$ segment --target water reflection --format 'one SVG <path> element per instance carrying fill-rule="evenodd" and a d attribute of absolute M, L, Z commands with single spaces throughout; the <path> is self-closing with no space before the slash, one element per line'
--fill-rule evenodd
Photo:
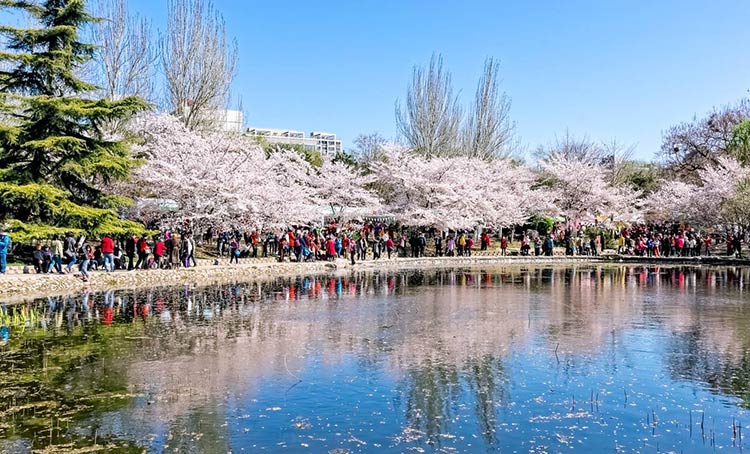
<path fill-rule="evenodd" d="M 537 453 L 564 449 L 636 451 L 651 449 L 697 452 L 743 446 L 738 430 L 750 405 L 750 309 L 745 296 L 746 269 L 618 266 L 585 268 L 524 268 L 460 269 L 318 276 L 198 288 L 186 287 L 95 293 L 42 299 L 2 309 L 6 340 L 0 354 L 0 440 L 0 451 L 20 452 L 52 446 L 65 450 L 96 445 L 124 451 L 189 452 L 287 451 L 292 452 L 402 452 L 410 449 L 438 452 L 469 452 L 514 449 Z"/>

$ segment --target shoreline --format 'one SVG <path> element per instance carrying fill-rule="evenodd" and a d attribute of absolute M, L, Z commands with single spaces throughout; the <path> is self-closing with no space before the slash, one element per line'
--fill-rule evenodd
<path fill-rule="evenodd" d="M 434 257 L 369 260 L 351 266 L 347 260 L 341 259 L 334 262 L 323 261 L 302 263 L 290 262 L 281 263 L 274 260 L 255 260 L 233 265 L 224 264 L 212 265 L 207 261 L 197 267 L 172 270 L 117 271 L 112 274 L 93 270 L 90 281 L 84 282 L 70 274 L 8 274 L 0 277 L 0 303 L 17 303 L 40 297 L 67 295 L 88 291 L 124 290 L 147 287 L 189 285 L 204 286 L 232 282 L 249 282 L 311 274 L 346 273 L 353 271 L 391 271 L 411 269 L 453 268 L 460 267 L 545 265 L 558 266 L 567 266 L 584 264 L 613 265 L 627 264 L 649 266 L 661 265 L 676 266 L 750 266 L 750 260 L 719 256 L 697 257 L 661 257 L 651 258 L 635 256 L 484 256 L 479 255 L 470 257 Z"/>

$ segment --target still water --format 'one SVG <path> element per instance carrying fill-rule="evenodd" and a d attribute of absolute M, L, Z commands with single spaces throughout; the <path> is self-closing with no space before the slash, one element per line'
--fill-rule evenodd
<path fill-rule="evenodd" d="M 571 268 L 501 268 L 357 273 L 341 276 L 315 276 L 200 288 L 185 287 L 96 293 L 42 299 L 3 308 L 0 356 L 0 452 L 132 452 L 427 453 L 742 452 L 750 443 L 750 329 L 749 270 L 734 268 L 671 268 L 620 266 L 588 266 Z"/>

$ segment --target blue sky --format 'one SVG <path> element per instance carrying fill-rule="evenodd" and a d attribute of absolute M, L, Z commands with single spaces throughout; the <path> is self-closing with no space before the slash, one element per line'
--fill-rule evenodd
<path fill-rule="evenodd" d="M 635 145 L 638 158 L 653 159 L 660 146 L 662 132 L 669 126 L 746 96 L 750 87 L 750 60 L 747 52 L 750 41 L 750 2 L 738 0 L 580 1 L 521 1 L 365 0 L 353 1 L 213 0 L 225 15 L 229 33 L 238 39 L 240 57 L 233 93 L 242 97 L 249 125 L 336 132 L 349 146 L 356 134 L 377 131 L 388 137 L 395 136 L 394 101 L 404 97 L 413 64 L 426 64 L 433 52 L 442 53 L 465 102 L 471 98 L 486 55 L 500 59 L 504 88 L 513 101 L 512 113 L 521 141 L 531 149 L 569 131 L 575 135 Z M 156 26 L 163 28 L 166 0 L 130 0 L 132 8 L 153 17 Z"/>

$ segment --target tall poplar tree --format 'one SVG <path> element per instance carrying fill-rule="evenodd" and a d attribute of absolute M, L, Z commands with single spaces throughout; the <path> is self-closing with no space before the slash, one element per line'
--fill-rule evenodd
<path fill-rule="evenodd" d="M 24 29 L 0 24 L 3 47 L 0 51 L 0 218 L 22 233 L 19 237 L 40 236 L 68 229 L 91 233 L 123 233 L 140 230 L 141 226 L 118 218 L 117 209 L 128 201 L 107 194 L 106 189 L 111 182 L 127 179 L 138 162 L 131 154 L 126 140 L 107 137 L 103 127 L 113 121 L 123 121 L 148 108 L 147 103 L 138 97 L 127 97 L 117 101 L 94 99 L 95 86 L 79 78 L 75 73 L 94 56 L 95 47 L 78 39 L 81 27 L 98 20 L 88 14 L 83 0 L 0 0 L 0 10 L 22 11 L 34 19 L 35 28 Z"/>

